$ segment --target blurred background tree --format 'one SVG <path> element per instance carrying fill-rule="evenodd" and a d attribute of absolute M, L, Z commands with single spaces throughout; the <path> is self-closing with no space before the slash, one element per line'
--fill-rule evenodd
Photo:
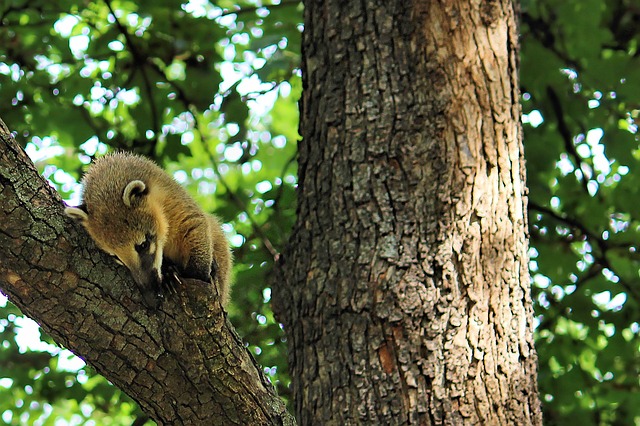
<path fill-rule="evenodd" d="M 206 210 L 217 213 L 225 222 L 225 229 L 234 249 L 236 285 L 229 311 L 231 320 L 284 398 L 287 394 L 286 341 L 270 310 L 269 274 L 275 256 L 285 244 L 295 213 L 297 101 L 302 91 L 298 66 L 303 7 L 299 1 L 138 1 L 4 0 L 0 9 L 0 114 L 45 176 L 72 205 L 79 201 L 78 179 L 92 158 L 111 150 L 131 150 L 154 158 L 194 195 Z M 536 304 L 540 384 L 547 424 L 640 424 L 640 289 L 637 211 L 640 169 L 636 119 L 640 110 L 640 8 L 634 0 L 524 0 L 521 5 L 521 83 L 530 204 L 531 266 Z M 0 418 L 7 424 L 143 424 L 146 418 L 129 398 L 45 335 L 4 298 L 0 302 Z"/>

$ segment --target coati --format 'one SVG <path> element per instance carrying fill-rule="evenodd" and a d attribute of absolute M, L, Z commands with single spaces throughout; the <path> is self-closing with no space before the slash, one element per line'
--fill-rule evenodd
<path fill-rule="evenodd" d="M 65 208 L 65 213 L 82 224 L 99 247 L 129 269 L 135 281 L 143 288 L 143 292 L 155 291 L 159 295 L 162 286 L 172 288 L 166 271 L 176 267 L 178 275 L 215 283 L 224 306 L 228 302 L 230 273 L 232 261 L 230 250 L 218 219 L 214 216 L 204 213 L 191 196 L 175 180 L 152 161 L 141 156 L 119 152 L 102 157 L 92 164 L 83 177 L 82 206 Z"/>

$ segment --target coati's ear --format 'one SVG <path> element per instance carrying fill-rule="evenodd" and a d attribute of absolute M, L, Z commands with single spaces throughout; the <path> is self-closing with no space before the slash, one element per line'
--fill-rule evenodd
<path fill-rule="evenodd" d="M 127 184 L 123 192 L 123 202 L 127 207 L 131 207 L 135 206 L 146 192 L 147 188 L 144 182 L 139 180 L 133 180 Z"/>
<path fill-rule="evenodd" d="M 88 216 L 84 205 L 76 207 L 67 207 L 64 211 L 67 216 L 83 224 L 88 220 Z"/>

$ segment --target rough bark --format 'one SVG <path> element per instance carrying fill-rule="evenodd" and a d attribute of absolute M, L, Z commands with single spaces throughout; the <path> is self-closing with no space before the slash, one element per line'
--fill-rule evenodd
<path fill-rule="evenodd" d="M 59 343 L 71 350 L 138 402 L 143 410 L 160 425 L 294 424 L 293 419 L 229 323 L 212 286 L 197 280 L 185 280 L 185 287 L 155 310 L 144 306 L 140 292 L 124 267 L 119 267 L 105 255 L 98 251 L 83 230 L 63 215 L 63 204 L 58 195 L 39 174 L 24 152 L 11 137 L 4 123 L 0 119 L 0 287 L 21 310 L 35 320 Z"/>
<path fill-rule="evenodd" d="M 299 158 L 298 218 L 274 290 L 274 304 L 288 336 L 295 411 L 300 425 L 387 424 L 456 425 L 465 424 L 518 425 L 542 423 L 537 388 L 527 250 L 525 186 L 517 73 L 518 44 L 514 4 L 505 0 L 487 2 L 379 0 L 358 1 L 305 1 L 305 32 L 303 38 L 303 88 Z"/>

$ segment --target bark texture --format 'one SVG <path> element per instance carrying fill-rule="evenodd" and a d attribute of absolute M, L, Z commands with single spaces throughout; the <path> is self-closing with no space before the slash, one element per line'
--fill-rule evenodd
<path fill-rule="evenodd" d="M 227 320 L 212 286 L 197 280 L 185 280 L 186 286 L 155 310 L 147 308 L 128 271 L 97 250 L 84 231 L 63 214 L 63 204 L 58 195 L 38 173 L 28 157 L 10 136 L 4 122 L 0 121 L 0 287 L 21 310 L 35 320 L 58 342 L 80 356 L 108 379 L 138 402 L 143 410 L 160 425 L 295 424 L 284 405 Z"/>
<path fill-rule="evenodd" d="M 291 242 L 281 264 L 281 282 L 274 290 L 274 304 L 288 336 L 296 418 L 303 425 L 390 424 L 453 425 L 470 424 L 509 425 L 541 424 L 537 387 L 527 250 L 525 185 L 517 72 L 518 54 L 516 16 L 511 0 L 482 1 L 312 0 L 305 1 L 305 32 L 303 38 L 303 96 L 301 102 L 301 142 L 299 146 L 299 211 Z"/>

